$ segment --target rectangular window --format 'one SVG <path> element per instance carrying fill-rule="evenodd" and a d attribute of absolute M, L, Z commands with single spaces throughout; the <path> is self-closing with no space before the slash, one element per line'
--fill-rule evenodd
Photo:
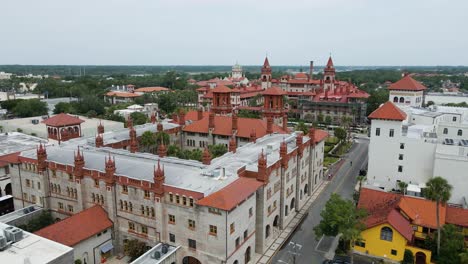
<path fill-rule="evenodd" d="M 29 187 L 31 186 L 30 180 L 28 179 L 26 179 L 26 186 Z"/>
<path fill-rule="evenodd" d="M 230 233 L 233 234 L 231 233 L 235 232 L 235 225 L 236 224 L 232 223 L 230 225 Z"/>
<path fill-rule="evenodd" d="M 217 208 L 210 208 L 212 207 L 208 208 L 208 212 L 215 214 L 221 215 L 221 213 L 219 209 Z"/>
<path fill-rule="evenodd" d="M 397 254 L 397 250 L 392 249 L 391 251 L 391 255 L 395 255 L 396 256 Z"/>
<path fill-rule="evenodd" d="M 189 229 L 195 229 L 196 225 L 195 226 L 195 221 L 191 219 L 188 220 L 188 225 Z"/>
<path fill-rule="evenodd" d="M 99 180 L 95 179 L 94 181 L 95 187 L 99 187 Z"/>
<path fill-rule="evenodd" d="M 190 197 L 189 202 L 190 207 L 193 207 L 194 205 L 194 201 L 192 197 L 191 199 Z"/>
<path fill-rule="evenodd" d="M 130 230 L 134 231 L 135 229 L 135 224 L 132 222 L 128 222 L 129 230 Z"/>
<path fill-rule="evenodd" d="M 380 136 L 380 128 L 376 128 L 376 133 L 375 134 L 376 136 Z"/>
<path fill-rule="evenodd" d="M 238 237 L 237 239 L 236 237 L 235 244 L 235 245 L 237 249 L 240 245 L 240 237 Z"/>
<path fill-rule="evenodd" d="M 398 172 L 402 172 L 403 171 L 403 167 L 404 166 L 400 165 L 398 167 Z"/>
<path fill-rule="evenodd" d="M 55 177 L 53 178 L 57 177 L 56 170 L 52 170 L 52 177 Z"/>
<path fill-rule="evenodd" d="M 196 240 L 188 239 L 188 245 L 190 249 L 196 250 Z"/>
<path fill-rule="evenodd" d="M 72 205 L 68 205 L 68 212 L 73 212 L 74 210 L 73 206 Z"/>
<path fill-rule="evenodd" d="M 186 205 L 187 200 L 185 196 L 184 197 L 183 195 L 182 200 L 183 205 Z"/>
<path fill-rule="evenodd" d="M 389 137 L 394 137 L 394 129 L 390 129 L 389 132 Z"/>
<path fill-rule="evenodd" d="M 176 195 L 176 203 L 179 204 L 180 203 L 180 199 L 179 195 Z"/>
<path fill-rule="evenodd" d="M 169 233 L 169 238 L 170 242 L 176 243 L 175 242 L 175 235 L 171 233 Z"/>
<path fill-rule="evenodd" d="M 62 202 L 60 202 L 58 203 L 59 209 L 63 210 L 64 208 L 64 206 Z"/>
<path fill-rule="evenodd" d="M 148 190 L 144 190 L 144 197 L 145 199 L 149 199 L 150 197 L 150 192 Z"/>
<path fill-rule="evenodd" d="M 453 122 L 456 122 L 457 121 L 457 117 L 454 116 L 453 118 Z"/>
<path fill-rule="evenodd" d="M 41 189 L 41 185 L 40 182 L 37 182 L 37 187 L 39 191 Z"/>
<path fill-rule="evenodd" d="M 169 198 L 170 202 L 174 202 L 173 195 L 174 194 L 169 194 Z"/>
<path fill-rule="evenodd" d="M 405 147 L 405 143 L 400 143 L 400 149 L 404 149 Z"/>
<path fill-rule="evenodd" d="M 216 237 L 217 233 L 217 226 L 211 225 L 209 225 L 209 229 L 210 235 L 215 235 Z"/>
<path fill-rule="evenodd" d="M 403 154 L 399 154 L 399 160 L 403 160 L 404 155 Z"/>
<path fill-rule="evenodd" d="M 126 185 L 122 185 L 122 192 L 124 193 L 128 193 L 128 186 Z"/>
<path fill-rule="evenodd" d="M 31 195 L 31 201 L 34 203 L 36 203 L 36 196 L 35 195 Z"/>
<path fill-rule="evenodd" d="M 68 175 L 69 181 L 73 181 L 73 174 L 69 173 Z"/>
<path fill-rule="evenodd" d="M 169 223 L 171 224 L 175 224 L 175 215 L 173 215 L 169 214 Z"/>
<path fill-rule="evenodd" d="M 145 226 L 141 226 L 141 232 L 144 234 L 148 234 L 148 228 Z"/>
<path fill-rule="evenodd" d="M 365 248 L 365 242 L 361 241 L 356 241 L 355 244 L 357 246 Z"/>

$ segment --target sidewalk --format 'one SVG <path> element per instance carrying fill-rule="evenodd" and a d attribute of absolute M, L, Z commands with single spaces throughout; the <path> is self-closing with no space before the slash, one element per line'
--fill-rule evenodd
<path fill-rule="evenodd" d="M 270 263 L 272 259 L 275 254 L 283 245 L 294 232 L 295 228 L 296 229 L 303 219 L 308 213 L 310 207 L 323 190 L 328 185 L 329 181 L 324 180 L 318 188 L 313 192 L 311 196 L 301 209 L 281 232 L 279 236 L 273 242 L 265 252 L 261 255 L 257 255 L 258 259 L 257 264 L 265 264 Z"/>

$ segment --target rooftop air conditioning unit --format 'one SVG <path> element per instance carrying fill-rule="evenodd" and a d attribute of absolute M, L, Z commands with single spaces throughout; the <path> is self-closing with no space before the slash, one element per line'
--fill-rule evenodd
<path fill-rule="evenodd" d="M 7 248 L 8 244 L 7 242 L 7 238 L 5 236 L 1 235 L 0 236 L 0 251 L 2 251 Z"/>
<path fill-rule="evenodd" d="M 23 232 L 21 229 L 14 227 L 8 226 L 10 227 L 5 228 L 5 234 L 7 238 L 7 240 L 12 242 L 14 243 L 20 241 L 23 237 Z"/>
<path fill-rule="evenodd" d="M 168 246 L 164 244 L 163 243 L 161 250 L 162 254 L 166 254 L 168 251 Z"/>
<path fill-rule="evenodd" d="M 152 254 L 152 258 L 157 260 L 161 258 L 161 252 L 157 251 L 156 251 Z"/>

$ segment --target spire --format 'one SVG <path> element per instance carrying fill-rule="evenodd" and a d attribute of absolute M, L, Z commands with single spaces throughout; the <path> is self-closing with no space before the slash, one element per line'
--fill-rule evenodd
<path fill-rule="evenodd" d="M 156 122 L 156 116 L 155 112 L 152 112 L 150 119 L 152 124 L 155 124 Z"/>
<path fill-rule="evenodd" d="M 264 156 L 263 148 L 262 151 L 260 155 L 259 154 L 258 165 L 258 169 L 257 180 L 264 182 L 268 181 L 267 172 L 267 160 L 265 154 Z"/>
<path fill-rule="evenodd" d="M 159 144 L 157 152 L 159 157 L 166 157 L 167 155 L 167 149 L 163 141 L 161 141 L 161 144 Z"/>
<path fill-rule="evenodd" d="M 214 112 L 210 112 L 209 115 L 209 129 L 214 129 L 215 127 L 215 116 Z"/>
<path fill-rule="evenodd" d="M 102 134 L 98 134 L 96 138 L 95 139 L 95 145 L 97 148 L 102 147 L 103 147 L 103 139 L 101 135 Z"/>
<path fill-rule="evenodd" d="M 132 153 L 136 153 L 138 150 L 138 142 L 136 138 L 131 138 L 130 145 L 130 152 Z"/>
<path fill-rule="evenodd" d="M 263 66 L 265 68 L 269 68 L 270 66 L 269 61 L 267 56 L 266 55 Z"/>
<path fill-rule="evenodd" d="M 42 143 L 40 143 L 39 147 L 38 147 L 36 152 L 38 165 L 37 164 L 37 168 L 38 172 L 43 172 L 46 170 L 47 166 L 47 161 L 46 163 L 47 157 L 47 152 L 45 146 L 44 147 Z"/>
<path fill-rule="evenodd" d="M 153 177 L 154 183 L 154 191 L 157 196 L 162 197 L 164 194 L 164 187 L 165 175 L 164 168 L 161 168 L 160 161 L 161 160 L 158 160 L 157 169 L 155 165 L 154 174 L 154 179 Z"/>
<path fill-rule="evenodd" d="M 128 115 L 127 121 L 126 125 L 127 123 L 127 128 L 129 128 L 133 127 L 133 121 L 130 115 L 129 117 Z"/>
<path fill-rule="evenodd" d="M 208 148 L 205 147 L 202 158 L 202 163 L 206 165 L 210 165 L 211 163 L 211 155 L 208 149 Z"/>
<path fill-rule="evenodd" d="M 185 111 L 182 109 L 180 109 L 179 112 L 179 125 L 183 126 L 184 124 L 185 126 Z"/>
<path fill-rule="evenodd" d="M 256 140 L 256 133 L 255 129 L 252 129 L 250 135 L 250 142 L 254 142 L 255 144 Z"/>
<path fill-rule="evenodd" d="M 329 68 L 333 68 L 334 66 L 331 55 L 330 54 L 326 67 Z"/>
<path fill-rule="evenodd" d="M 104 132 L 104 126 L 102 124 L 101 120 L 100 120 L 97 130 L 98 134 L 103 134 Z"/>
<path fill-rule="evenodd" d="M 116 170 L 115 163 L 115 158 L 112 158 L 110 152 L 109 153 L 109 158 L 105 157 L 105 164 L 106 184 L 109 185 L 113 184 L 115 181 L 114 175 Z"/>
<path fill-rule="evenodd" d="M 268 134 L 272 134 L 273 132 L 273 118 L 270 116 L 268 116 L 267 119 L 267 126 L 266 133 Z"/>
<path fill-rule="evenodd" d="M 232 118 L 232 129 L 233 133 L 238 130 L 238 117 L 236 113 L 234 112 L 233 111 Z"/>
<path fill-rule="evenodd" d="M 284 139 L 283 140 L 280 145 L 280 150 L 281 164 L 286 170 L 288 167 L 288 163 L 289 161 L 287 153 L 287 144 Z"/>
<path fill-rule="evenodd" d="M 130 140 L 136 139 L 136 132 L 133 126 L 131 126 L 130 129 L 129 134 Z"/>
<path fill-rule="evenodd" d="M 157 126 L 157 130 L 158 132 L 162 132 L 163 130 L 163 126 L 161 122 L 158 122 Z"/>
<path fill-rule="evenodd" d="M 313 128 L 310 128 L 309 133 L 309 137 L 311 141 L 311 145 L 314 146 L 315 146 L 315 135 L 316 133 L 315 128 L 311 127 Z"/>
<path fill-rule="evenodd" d="M 283 115 L 282 126 L 283 124 L 283 130 L 286 132 L 288 132 L 288 123 L 287 125 L 288 121 L 288 117 L 286 113 Z"/>
<path fill-rule="evenodd" d="M 237 145 L 235 135 L 232 135 L 232 136 L 229 142 L 229 152 L 237 153 L 236 152 Z"/>
<path fill-rule="evenodd" d="M 74 161 L 74 176 L 77 178 L 82 178 L 83 176 L 84 158 L 83 152 L 81 151 L 80 153 L 79 145 L 76 154 L 75 152 Z"/>
<path fill-rule="evenodd" d="M 301 133 L 296 136 L 296 148 L 297 146 L 299 156 L 302 156 L 303 150 L 303 137 L 302 133 Z"/>

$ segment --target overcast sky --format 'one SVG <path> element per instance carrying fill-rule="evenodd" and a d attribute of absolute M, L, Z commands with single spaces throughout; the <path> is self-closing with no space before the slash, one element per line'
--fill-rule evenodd
<path fill-rule="evenodd" d="M 257 65 L 262 63 L 267 52 L 272 65 L 307 65 L 309 60 L 315 60 L 317 65 L 324 65 L 330 52 L 336 65 L 468 65 L 468 0 L 235 0 L 82 0 L 78 1 L 60 0 L 4 0 L 0 6 L 0 64 L 34 64 L 163 65 L 230 65 L 236 62 L 246 65 Z"/>

